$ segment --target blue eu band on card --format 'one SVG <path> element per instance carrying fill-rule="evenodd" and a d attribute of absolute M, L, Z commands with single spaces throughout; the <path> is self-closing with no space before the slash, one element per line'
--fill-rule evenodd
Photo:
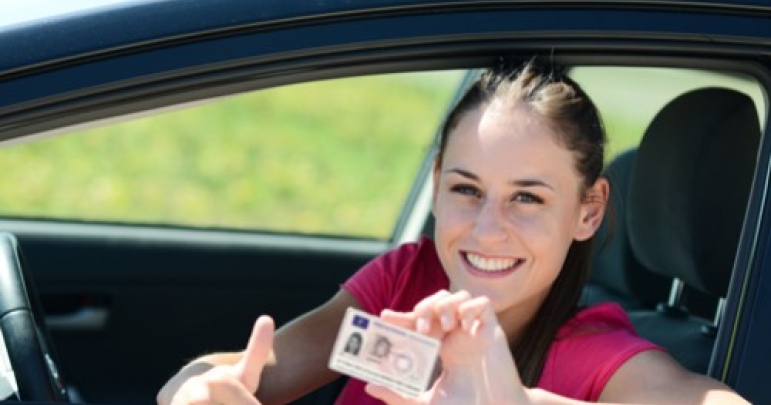
<path fill-rule="evenodd" d="M 353 318 L 353 325 L 359 327 L 363 329 L 367 329 L 369 323 L 368 319 L 364 317 L 359 315 L 355 315 Z"/>

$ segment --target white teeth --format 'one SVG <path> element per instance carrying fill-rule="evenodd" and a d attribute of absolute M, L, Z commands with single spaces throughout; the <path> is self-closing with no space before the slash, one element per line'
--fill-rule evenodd
<path fill-rule="evenodd" d="M 467 253 L 466 256 L 468 260 L 473 266 L 482 271 L 493 272 L 500 271 L 512 267 L 518 261 L 515 259 L 491 258 L 487 258 L 471 253 Z"/>

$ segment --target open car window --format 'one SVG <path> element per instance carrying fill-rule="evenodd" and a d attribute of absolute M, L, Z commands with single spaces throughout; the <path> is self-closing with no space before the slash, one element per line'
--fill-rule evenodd
<path fill-rule="evenodd" d="M 7 217 L 231 229 L 389 239 L 421 163 L 462 76 L 459 71 L 378 75 L 296 84 L 213 100 L 193 107 L 151 114 L 145 117 L 3 148 L 0 152 L 0 215 Z"/>

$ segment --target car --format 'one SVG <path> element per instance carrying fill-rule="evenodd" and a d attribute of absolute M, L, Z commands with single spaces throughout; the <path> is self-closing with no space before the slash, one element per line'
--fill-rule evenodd
<path fill-rule="evenodd" d="M 771 2 L 764 0 L 671 1 L 667 0 L 554 2 L 446 0 L 288 1 L 264 0 L 104 0 L 70 1 L 7 0 L 0 4 L 0 243 L 4 266 L 0 266 L 0 326 L 5 350 L 0 391 L 9 398 L 34 403 L 70 402 L 151 405 L 160 386 L 188 361 L 201 353 L 242 348 L 256 316 L 270 313 L 280 325 L 324 302 L 363 264 L 392 247 L 432 233 L 430 207 L 432 144 L 449 107 L 481 69 L 509 60 L 525 60 L 537 55 L 565 68 L 598 105 L 609 136 L 607 175 L 612 181 L 611 209 L 599 238 L 583 303 L 614 301 L 625 307 L 641 335 L 663 346 L 688 368 L 723 381 L 756 405 L 771 403 L 764 376 L 771 361 L 771 293 L 769 165 L 771 154 L 768 120 L 771 79 Z M 333 403 L 340 381 L 295 401 L 305 405 Z"/>

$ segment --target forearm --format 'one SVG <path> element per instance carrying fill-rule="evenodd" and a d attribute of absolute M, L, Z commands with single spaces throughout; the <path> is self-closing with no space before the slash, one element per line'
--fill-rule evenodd
<path fill-rule="evenodd" d="M 313 391 L 334 380 L 338 375 L 327 368 L 327 355 L 323 360 L 312 355 L 306 362 L 296 356 L 283 356 L 279 353 L 277 363 L 264 369 L 261 378 L 260 385 L 257 391 L 256 396 L 262 405 L 279 405 L 288 403 L 304 395 Z M 306 351 L 299 351 L 297 355 L 301 355 Z"/>
<path fill-rule="evenodd" d="M 340 292 L 326 304 L 286 325 L 278 331 L 274 344 L 275 359 L 273 363 L 264 368 L 257 396 L 263 405 L 278 405 L 292 401 L 334 380 L 340 375 L 332 371 L 327 366 L 329 358 L 339 326 L 346 308 L 359 306 L 357 301 L 347 292 Z"/>
<path fill-rule="evenodd" d="M 256 395 L 263 405 L 274 405 L 287 403 L 334 379 L 336 375 L 327 370 L 321 369 L 313 365 L 326 364 L 322 359 L 329 351 L 322 347 L 307 348 L 309 341 L 297 341 L 297 337 L 291 339 L 286 336 L 301 334 L 302 327 L 290 324 L 277 333 L 274 351 L 263 369 L 259 388 Z M 203 374 L 217 366 L 233 366 L 242 358 L 242 352 L 223 352 L 204 355 L 193 360 L 179 370 L 162 388 L 159 392 L 156 399 L 158 405 L 170 405 L 173 397 L 183 384 L 190 379 Z M 286 338 L 282 342 L 292 340 L 292 345 L 282 344 L 281 335 Z M 280 363 L 276 361 L 275 351 L 279 353 Z M 306 346 L 305 349 L 296 346 Z"/>
<path fill-rule="evenodd" d="M 633 403 L 641 405 L 647 404 L 652 405 L 683 405 L 687 404 L 700 405 L 750 405 L 749 403 L 734 392 L 728 389 L 714 389 L 703 393 L 701 396 L 683 396 L 676 393 L 669 395 L 665 393 L 659 392 L 650 393 L 649 397 Z M 528 392 L 532 405 L 584 405 L 588 402 L 568 398 L 546 391 L 539 389 L 532 389 Z M 616 404 L 621 405 L 622 402 L 602 402 L 609 405 Z M 623 403 L 630 403 L 625 400 Z"/>

